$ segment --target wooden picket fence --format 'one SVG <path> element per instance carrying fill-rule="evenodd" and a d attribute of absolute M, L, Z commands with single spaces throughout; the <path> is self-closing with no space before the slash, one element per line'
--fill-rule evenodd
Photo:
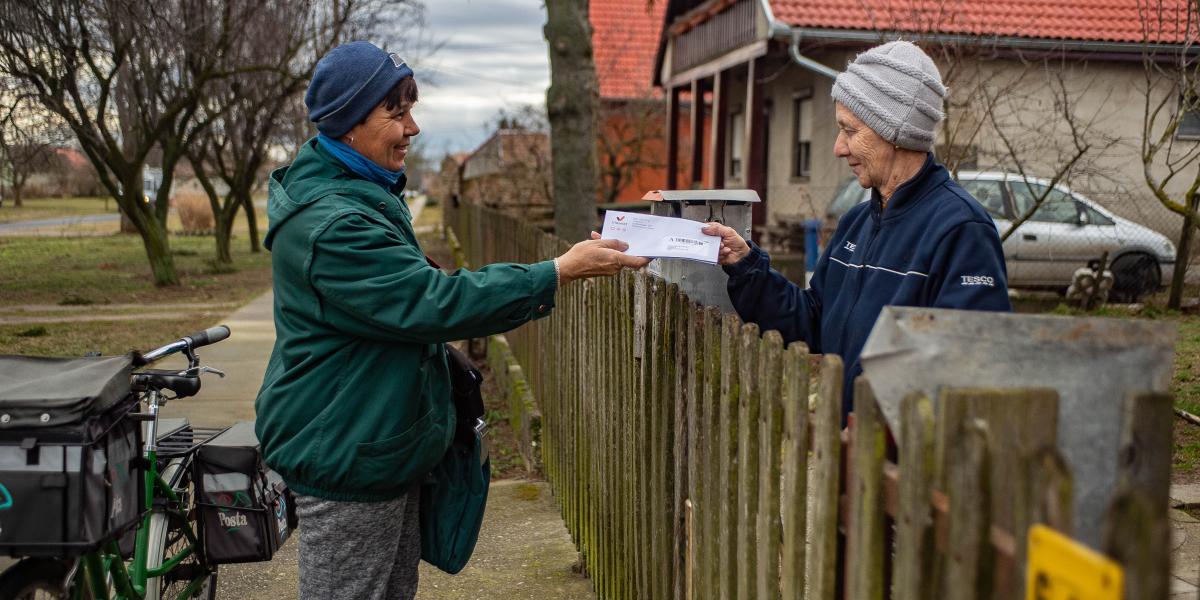
<path fill-rule="evenodd" d="M 1053 390 L 950 390 L 935 404 L 925 397 L 908 397 L 902 406 L 902 455 L 890 458 L 886 427 L 868 386 L 857 384 L 854 425 L 845 435 L 840 420 L 842 365 L 838 356 L 812 357 L 802 343 L 784 347 L 779 334 L 690 302 L 675 286 L 643 273 L 625 272 L 614 278 L 572 283 L 559 292 L 553 315 L 506 334 L 542 412 L 541 459 L 568 528 L 599 596 L 606 599 L 950 599 L 1024 598 L 1027 531 L 1036 522 L 1070 534 L 1072 483 L 1054 444 L 1058 398 Z M 1125 567 L 1125 599 L 1166 599 L 1168 586 L 1167 494 L 1171 446 L 1171 398 L 1150 394 L 1129 399 L 1122 492 L 1112 507 L 1106 528 L 1106 553 Z M 459 263 L 534 262 L 562 254 L 569 245 L 513 218 L 467 204 L 447 212 L 448 231 L 460 248 Z"/>

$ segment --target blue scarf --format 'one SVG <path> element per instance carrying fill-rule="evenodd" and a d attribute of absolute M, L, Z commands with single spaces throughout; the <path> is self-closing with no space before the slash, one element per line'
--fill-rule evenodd
<path fill-rule="evenodd" d="M 337 158 L 350 170 L 366 180 L 377 183 L 391 192 L 405 172 L 404 167 L 397 171 L 392 171 L 385 169 L 361 154 L 348 145 L 323 133 L 319 133 L 317 137 L 318 141 L 323 147 Z"/>

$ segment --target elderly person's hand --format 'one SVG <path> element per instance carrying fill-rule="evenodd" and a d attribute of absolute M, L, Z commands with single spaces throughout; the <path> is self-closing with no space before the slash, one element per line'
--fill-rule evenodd
<path fill-rule="evenodd" d="M 737 263 L 748 255 L 750 251 L 749 245 L 733 228 L 719 223 L 710 222 L 701 230 L 704 234 L 718 236 L 722 239 L 718 257 L 719 264 L 730 265 Z"/>
<path fill-rule="evenodd" d="M 638 269 L 648 265 L 651 259 L 626 255 L 623 251 L 628 248 L 627 244 L 618 240 L 610 239 L 605 240 L 599 239 L 599 234 L 592 232 L 592 239 L 576 243 L 573 247 L 557 259 L 560 285 L 576 279 L 585 279 L 598 276 L 612 276 L 624 268 Z"/>

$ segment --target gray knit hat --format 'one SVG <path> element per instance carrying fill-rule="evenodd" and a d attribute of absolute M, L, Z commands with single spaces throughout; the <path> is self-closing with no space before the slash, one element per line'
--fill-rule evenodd
<path fill-rule="evenodd" d="M 894 41 L 870 49 L 858 55 L 845 71 L 838 76 L 832 88 L 832 98 L 841 103 L 884 139 L 900 147 L 914 150 L 929 151 L 933 149 L 935 128 L 944 116 L 942 106 L 946 93 L 937 65 L 918 46 L 906 41 Z"/>

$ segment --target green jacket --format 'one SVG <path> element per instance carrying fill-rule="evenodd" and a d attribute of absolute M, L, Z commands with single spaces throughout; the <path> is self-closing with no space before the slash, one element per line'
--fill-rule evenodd
<path fill-rule="evenodd" d="M 411 224 L 411 216 L 401 196 L 353 174 L 312 139 L 303 146 L 292 165 L 275 170 L 269 180 L 269 229 L 264 243 L 272 253 L 276 341 L 256 403 L 257 431 L 266 463 L 281 474 L 295 492 L 338 501 L 378 501 L 398 497 L 436 465 L 451 442 L 455 420 L 443 342 L 500 333 L 550 313 L 557 281 L 553 263 L 489 265 L 473 272 L 461 270 L 449 275 L 427 264 Z"/>

